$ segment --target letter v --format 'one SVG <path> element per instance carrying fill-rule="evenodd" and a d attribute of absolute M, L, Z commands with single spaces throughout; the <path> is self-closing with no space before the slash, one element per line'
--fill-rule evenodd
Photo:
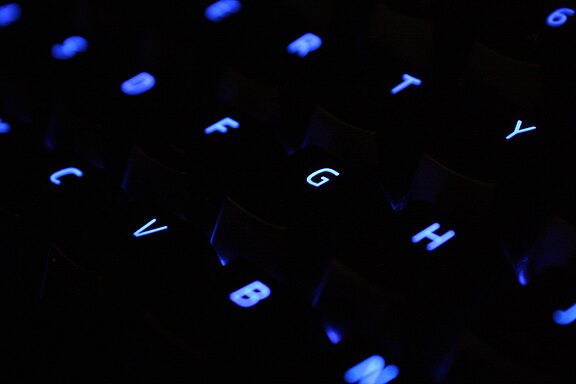
<path fill-rule="evenodd" d="M 164 226 L 153 229 L 146 231 L 146 229 L 156 222 L 156 219 L 153 219 L 146 224 L 133 233 L 134 236 L 137 237 L 145 236 L 156 232 L 164 230 L 168 228 L 167 226 Z"/>

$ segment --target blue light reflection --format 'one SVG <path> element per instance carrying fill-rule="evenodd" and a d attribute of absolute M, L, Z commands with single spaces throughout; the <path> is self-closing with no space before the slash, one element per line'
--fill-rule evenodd
<path fill-rule="evenodd" d="M 21 16 L 21 8 L 19 4 L 15 3 L 9 3 L 4 5 L 0 5 L 0 28 L 6 27 L 12 24 L 18 20 Z"/>
<path fill-rule="evenodd" d="M 65 60 L 73 58 L 77 53 L 84 52 L 88 49 L 88 44 L 87 40 L 80 36 L 71 36 L 64 40 L 62 44 L 54 44 L 51 51 L 53 57 L 59 60 Z"/>
<path fill-rule="evenodd" d="M 575 304 L 571 306 L 571 307 L 564 311 L 565 310 L 556 310 L 553 314 L 553 319 L 556 324 L 565 326 L 568 325 L 572 324 L 576 319 L 576 304 Z"/>
<path fill-rule="evenodd" d="M 232 14 L 239 13 L 242 7 L 240 2 L 236 0 L 221 0 L 207 7 L 205 11 L 205 17 L 209 20 L 213 22 L 219 22 L 223 20 Z"/>
<path fill-rule="evenodd" d="M 137 75 L 125 81 L 121 85 L 121 89 L 125 94 L 133 96 L 141 94 L 148 91 L 153 88 L 156 82 L 154 76 L 146 72 L 142 72 Z"/>
<path fill-rule="evenodd" d="M 7 133 L 11 131 L 11 127 L 9 123 L 2 121 L 2 119 L 0 119 L 0 134 L 2 134 Z"/>

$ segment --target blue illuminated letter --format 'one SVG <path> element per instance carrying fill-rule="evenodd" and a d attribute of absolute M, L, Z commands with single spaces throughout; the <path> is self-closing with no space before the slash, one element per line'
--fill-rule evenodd
<path fill-rule="evenodd" d="M 394 379 L 399 375 L 399 369 L 394 365 L 390 365 L 386 366 L 384 358 L 379 355 L 373 355 L 347 370 L 344 375 L 344 379 L 347 383 L 370 384 L 384 384 L 388 383 Z"/>
<path fill-rule="evenodd" d="M 553 318 L 556 323 L 560 325 L 568 325 L 572 323 L 576 320 L 576 303 L 569 308 L 565 311 L 561 310 L 558 310 L 553 313 Z"/>
<path fill-rule="evenodd" d="M 407 87 L 411 85 L 420 86 L 422 82 L 421 81 L 421 80 L 412 76 L 408 74 L 403 74 L 402 77 L 403 82 L 394 87 L 391 91 L 392 94 L 396 94 L 398 93 Z"/>
<path fill-rule="evenodd" d="M 287 52 L 291 54 L 296 54 L 300 57 L 304 57 L 310 52 L 317 50 L 321 46 L 322 42 L 321 38 L 314 34 L 310 33 L 306 33 L 287 46 Z"/>
<path fill-rule="evenodd" d="M 78 53 L 87 51 L 88 45 L 87 40 L 82 37 L 78 36 L 71 36 L 64 40 L 62 44 L 54 44 L 52 48 L 52 56 L 57 59 L 61 60 L 65 60 L 74 57 Z"/>
<path fill-rule="evenodd" d="M 572 16 L 576 13 L 573 9 L 567 8 L 559 8 L 551 13 L 546 20 L 547 25 L 551 27 L 558 27 L 562 25 L 567 22 L 568 16 Z"/>
<path fill-rule="evenodd" d="M 3 122 L 1 118 L 0 121 L 0 134 L 6 133 L 10 132 L 11 128 L 10 124 L 6 122 Z"/>
<path fill-rule="evenodd" d="M 257 280 L 233 292 L 229 296 L 230 300 L 239 306 L 246 308 L 251 307 L 255 305 L 260 301 L 267 298 L 271 293 L 271 289 L 260 281 Z"/>
<path fill-rule="evenodd" d="M 11 3 L 4 5 L 0 5 L 0 28 L 8 26 L 16 21 L 20 18 L 21 14 L 21 8 L 19 4 L 15 3 Z"/>
<path fill-rule="evenodd" d="M 84 173 L 80 170 L 76 168 L 72 167 L 68 167 L 53 173 L 50 177 L 50 181 L 54 184 L 56 185 L 60 185 L 61 183 L 60 178 L 67 175 L 73 175 L 77 177 L 82 177 Z"/>
<path fill-rule="evenodd" d="M 518 120 L 515 127 L 513 132 L 507 136 L 506 137 L 507 141 L 508 140 L 515 136 L 515 135 L 529 131 L 535 130 L 537 128 L 534 126 L 525 128 L 521 128 L 522 122 L 521 120 Z"/>
<path fill-rule="evenodd" d="M 322 168 L 312 173 L 307 177 L 306 181 L 311 185 L 315 187 L 319 187 L 329 181 L 330 179 L 324 176 L 320 176 L 320 180 L 318 181 L 314 181 L 314 177 L 323 173 L 329 173 L 335 176 L 339 176 L 339 172 L 336 171 L 330 168 Z"/>
<path fill-rule="evenodd" d="M 207 7 L 205 11 L 205 17 L 209 20 L 215 22 L 219 22 L 227 17 L 232 14 L 240 12 L 242 6 L 240 2 L 236 0 L 221 0 Z"/>
<path fill-rule="evenodd" d="M 121 86 L 121 90 L 128 95 L 138 95 L 147 91 L 154 87 L 155 83 L 155 78 L 150 74 L 146 72 L 143 72 L 123 82 Z"/>
<path fill-rule="evenodd" d="M 153 219 L 132 234 L 136 237 L 138 237 L 145 236 L 153 233 L 165 230 L 169 227 L 165 226 L 164 226 L 149 230 L 146 231 L 147 227 L 148 228 L 156 222 L 156 219 Z"/>
<path fill-rule="evenodd" d="M 216 131 L 223 133 L 227 133 L 228 129 L 228 127 L 235 129 L 239 128 L 240 124 L 236 121 L 228 117 L 225 118 L 210 126 L 204 130 L 205 134 L 207 135 L 211 134 Z"/>
<path fill-rule="evenodd" d="M 435 223 L 418 233 L 412 237 L 412 242 L 417 243 L 426 238 L 432 241 L 426 246 L 427 251 L 432 251 L 450 239 L 455 236 L 455 232 L 451 230 L 442 235 L 438 235 L 433 232 L 441 227 L 438 223 Z"/>

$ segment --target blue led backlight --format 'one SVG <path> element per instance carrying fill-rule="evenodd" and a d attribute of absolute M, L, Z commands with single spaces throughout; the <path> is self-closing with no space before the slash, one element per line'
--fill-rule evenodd
<path fill-rule="evenodd" d="M 232 14 L 239 13 L 242 7 L 240 2 L 236 0 L 220 0 L 207 7 L 205 11 L 205 17 L 209 20 L 215 22 L 219 22 L 223 20 Z"/>
<path fill-rule="evenodd" d="M 524 267 L 523 269 L 520 269 L 517 273 L 517 278 L 520 285 L 525 286 L 527 285 L 529 281 L 527 271 Z"/>
<path fill-rule="evenodd" d="M 228 259 L 224 258 L 223 256 L 217 255 L 219 261 L 222 266 L 226 266 L 228 263 L 229 262 Z"/>
<path fill-rule="evenodd" d="M 259 302 L 269 297 L 271 293 L 271 289 L 259 280 L 257 280 L 233 292 L 229 295 L 229 299 L 240 307 L 247 308 L 251 307 L 255 305 Z"/>
<path fill-rule="evenodd" d="M 50 180 L 53 184 L 57 185 L 61 185 L 61 183 L 62 183 L 60 179 L 64 176 L 71 175 L 78 177 L 82 177 L 83 176 L 83 172 L 79 169 L 74 167 L 68 167 L 55 172 L 50 176 Z"/>
<path fill-rule="evenodd" d="M 20 18 L 21 14 L 21 8 L 19 4 L 15 3 L 9 3 L 4 5 L 0 5 L 0 28 L 6 27 L 14 23 Z"/>
<path fill-rule="evenodd" d="M 529 273 L 529 258 L 525 257 L 526 258 L 523 258 L 517 262 L 514 268 L 517 278 L 519 284 L 523 286 L 526 286 L 529 282 L 530 278 Z"/>
<path fill-rule="evenodd" d="M 330 168 L 322 168 L 310 174 L 306 179 L 307 183 L 315 187 L 319 187 L 331 180 L 331 179 L 323 175 L 330 174 L 328 175 L 339 176 L 341 173 Z M 320 176 L 319 178 L 316 176 Z"/>
<path fill-rule="evenodd" d="M 399 368 L 394 365 L 388 365 L 387 367 L 383 357 L 379 355 L 373 355 L 357 364 L 346 371 L 344 375 L 344 380 L 350 384 L 356 383 L 361 384 L 385 384 L 390 382 L 399 376 Z"/>
<path fill-rule="evenodd" d="M 420 86 L 422 82 L 421 80 L 412 76 L 408 74 L 403 74 L 402 77 L 402 82 L 391 89 L 391 94 L 396 94 L 400 92 L 406 88 L 411 85 L 418 86 Z"/>
<path fill-rule="evenodd" d="M 84 52 L 88 49 L 88 44 L 87 40 L 80 36 L 72 36 L 67 38 L 60 44 L 54 44 L 51 51 L 53 57 L 59 60 L 65 60 L 73 58 L 77 53 Z"/>
<path fill-rule="evenodd" d="M 319 49 L 322 44 L 321 38 L 314 34 L 310 33 L 306 33 L 288 45 L 287 52 L 291 54 L 296 54 L 301 58 L 305 57 L 309 53 L 318 49 Z"/>
<path fill-rule="evenodd" d="M 568 19 L 568 16 L 574 16 L 575 10 L 568 8 L 559 8 L 548 15 L 546 20 L 546 24 L 551 27 L 559 27 L 566 23 Z"/>
<path fill-rule="evenodd" d="M 528 127 L 524 128 L 521 128 L 522 122 L 521 120 L 518 120 L 515 127 L 513 132 L 506 136 L 506 139 L 509 140 L 518 134 L 524 133 L 530 131 L 537 129 L 535 126 Z"/>
<path fill-rule="evenodd" d="M 575 304 L 571 306 L 571 307 L 564 311 L 565 310 L 556 310 L 553 314 L 553 319 L 556 324 L 565 326 L 568 325 L 572 324 L 576 319 L 576 304 Z"/>
<path fill-rule="evenodd" d="M 152 234 L 161 231 L 165 230 L 169 227 L 163 226 L 148 230 L 147 229 L 151 226 L 157 221 L 156 219 L 152 219 L 147 223 L 143 226 L 133 233 L 133 236 L 138 237 L 140 237 Z"/>
<path fill-rule="evenodd" d="M 451 229 L 442 235 L 435 234 L 434 232 L 441 227 L 439 223 L 433 223 L 433 224 L 416 234 L 412 238 L 412 243 L 417 243 L 426 238 L 432 241 L 427 244 L 426 248 L 428 251 L 432 251 L 446 242 L 455 236 L 455 232 Z"/>
<path fill-rule="evenodd" d="M 121 85 L 121 89 L 125 94 L 133 96 L 141 94 L 148 91 L 153 88 L 156 82 L 154 76 L 146 72 L 142 72 L 137 75 L 125 81 Z"/>
<path fill-rule="evenodd" d="M 327 336 L 331 343 L 335 345 L 341 342 L 341 341 L 343 337 L 341 333 L 337 330 L 334 328 L 329 326 L 325 326 L 325 332 Z"/>
<path fill-rule="evenodd" d="M 207 136 L 215 132 L 219 132 L 224 134 L 228 132 L 228 128 L 237 129 L 240 127 L 240 123 L 235 120 L 229 117 L 227 117 L 213 124 L 205 129 L 204 132 Z"/>
<path fill-rule="evenodd" d="M 2 119 L 0 119 L 0 134 L 2 134 L 10 132 L 11 128 L 10 124 L 6 122 L 2 121 Z"/>

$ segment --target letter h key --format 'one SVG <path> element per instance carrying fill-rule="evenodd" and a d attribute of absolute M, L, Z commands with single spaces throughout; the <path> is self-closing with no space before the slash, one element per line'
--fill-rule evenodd
<path fill-rule="evenodd" d="M 452 230 L 450 230 L 441 235 L 436 234 L 435 231 L 440 228 L 440 223 L 434 223 L 418 233 L 412 237 L 412 242 L 417 243 L 421 241 L 425 238 L 427 238 L 432 241 L 427 244 L 426 248 L 428 251 L 432 251 L 443 244 L 450 239 L 455 236 L 455 232 Z"/>

